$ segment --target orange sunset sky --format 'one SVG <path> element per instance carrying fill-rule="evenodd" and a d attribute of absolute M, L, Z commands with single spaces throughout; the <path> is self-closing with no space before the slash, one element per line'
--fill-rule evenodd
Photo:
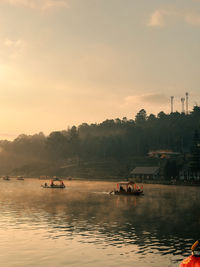
<path fill-rule="evenodd" d="M 200 0 L 139 0 L 0 0 L 0 7 L 0 123 L 0 138 L 11 140 L 21 134 L 33 134 L 41 131 L 48 135 L 51 131 L 65 129 L 69 126 L 78 125 L 84 122 L 91 123 L 100 122 L 106 119 L 123 118 L 133 119 L 138 111 L 143 108 L 149 113 L 157 114 L 159 111 L 170 112 L 170 95 L 175 96 L 174 105 L 174 110 L 181 111 L 181 105 L 180 98 L 185 96 L 185 92 L 189 92 L 189 105 L 190 111 L 195 104 L 200 104 L 200 33 Z"/>

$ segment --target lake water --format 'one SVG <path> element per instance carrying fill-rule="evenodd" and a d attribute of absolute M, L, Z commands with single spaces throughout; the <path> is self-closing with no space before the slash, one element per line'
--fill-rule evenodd
<path fill-rule="evenodd" d="M 200 237 L 200 188 L 179 186 L 144 185 L 144 196 L 117 196 L 108 194 L 114 187 L 115 183 L 111 182 L 66 181 L 67 189 L 46 189 L 39 187 L 44 181 L 31 179 L 4 181 L 0 179 L 0 266 L 57 266 L 90 266 L 105 266 L 158 267 L 179 266 L 180 261 L 190 254 L 190 247 L 194 241 Z"/>

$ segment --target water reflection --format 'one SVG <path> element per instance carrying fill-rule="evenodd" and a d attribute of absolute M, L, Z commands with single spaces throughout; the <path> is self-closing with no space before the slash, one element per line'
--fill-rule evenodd
<path fill-rule="evenodd" d="M 162 264 L 162 266 L 178 266 L 177 262 L 189 253 L 190 246 L 199 236 L 199 229 L 200 215 L 198 212 L 200 200 L 199 188 L 150 185 L 145 186 L 145 197 L 121 196 L 108 195 L 109 191 L 113 189 L 113 183 L 97 182 L 88 182 L 72 181 L 68 182 L 68 187 L 64 190 L 57 190 L 40 188 L 41 181 L 35 180 L 27 180 L 22 183 L 12 181 L 8 183 L 0 180 L 0 226 L 1 230 L 16 230 L 31 231 L 34 235 L 38 235 L 38 244 L 42 239 L 49 240 L 61 240 L 70 241 L 74 240 L 83 246 L 91 244 L 98 249 L 109 249 L 110 253 L 108 255 L 114 254 L 114 248 L 121 249 L 122 255 L 137 254 L 137 260 L 143 262 L 143 266 L 151 266 L 160 266 L 155 264 Z M 129 266 L 126 258 L 126 265 Z M 127 247 L 128 251 L 124 252 Z"/>

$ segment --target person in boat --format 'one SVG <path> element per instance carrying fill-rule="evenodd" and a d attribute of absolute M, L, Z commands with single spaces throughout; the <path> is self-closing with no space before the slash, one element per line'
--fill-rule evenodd
<path fill-rule="evenodd" d="M 118 191 L 122 192 L 125 191 L 122 185 L 120 185 L 120 190 Z"/>
<path fill-rule="evenodd" d="M 130 185 L 127 190 L 127 192 L 132 192 L 132 189 Z"/>
<path fill-rule="evenodd" d="M 200 257 L 200 241 L 198 240 L 192 245 L 191 249 L 192 251 L 192 255 L 198 257 Z"/>
<path fill-rule="evenodd" d="M 50 186 L 53 187 L 54 187 L 54 184 L 52 179 L 51 182 Z"/>
<path fill-rule="evenodd" d="M 45 182 L 44 186 L 47 187 L 47 183 Z"/>

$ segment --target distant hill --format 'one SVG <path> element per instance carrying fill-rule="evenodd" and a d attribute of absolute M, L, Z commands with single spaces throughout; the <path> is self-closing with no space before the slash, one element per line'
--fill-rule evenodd
<path fill-rule="evenodd" d="M 14 141 L 0 140 L 1 149 L 0 156 L 0 175 L 8 174 L 27 175 L 68 175 L 83 176 L 87 177 L 92 176 L 120 176 L 127 175 L 131 168 L 137 165 L 138 160 L 148 165 L 150 160 L 147 156 L 148 152 L 152 150 L 166 149 L 183 154 L 191 152 L 192 143 L 194 132 L 200 130 L 200 106 L 194 106 L 193 110 L 188 114 L 176 112 L 170 114 L 166 114 L 162 111 L 156 115 L 152 114 L 148 115 L 143 108 L 136 115 L 135 119 L 120 118 L 114 119 L 106 120 L 101 123 L 90 124 L 84 123 L 76 127 L 74 126 L 66 130 L 60 131 L 55 131 L 46 136 L 42 133 L 31 135 L 20 135 Z"/>

